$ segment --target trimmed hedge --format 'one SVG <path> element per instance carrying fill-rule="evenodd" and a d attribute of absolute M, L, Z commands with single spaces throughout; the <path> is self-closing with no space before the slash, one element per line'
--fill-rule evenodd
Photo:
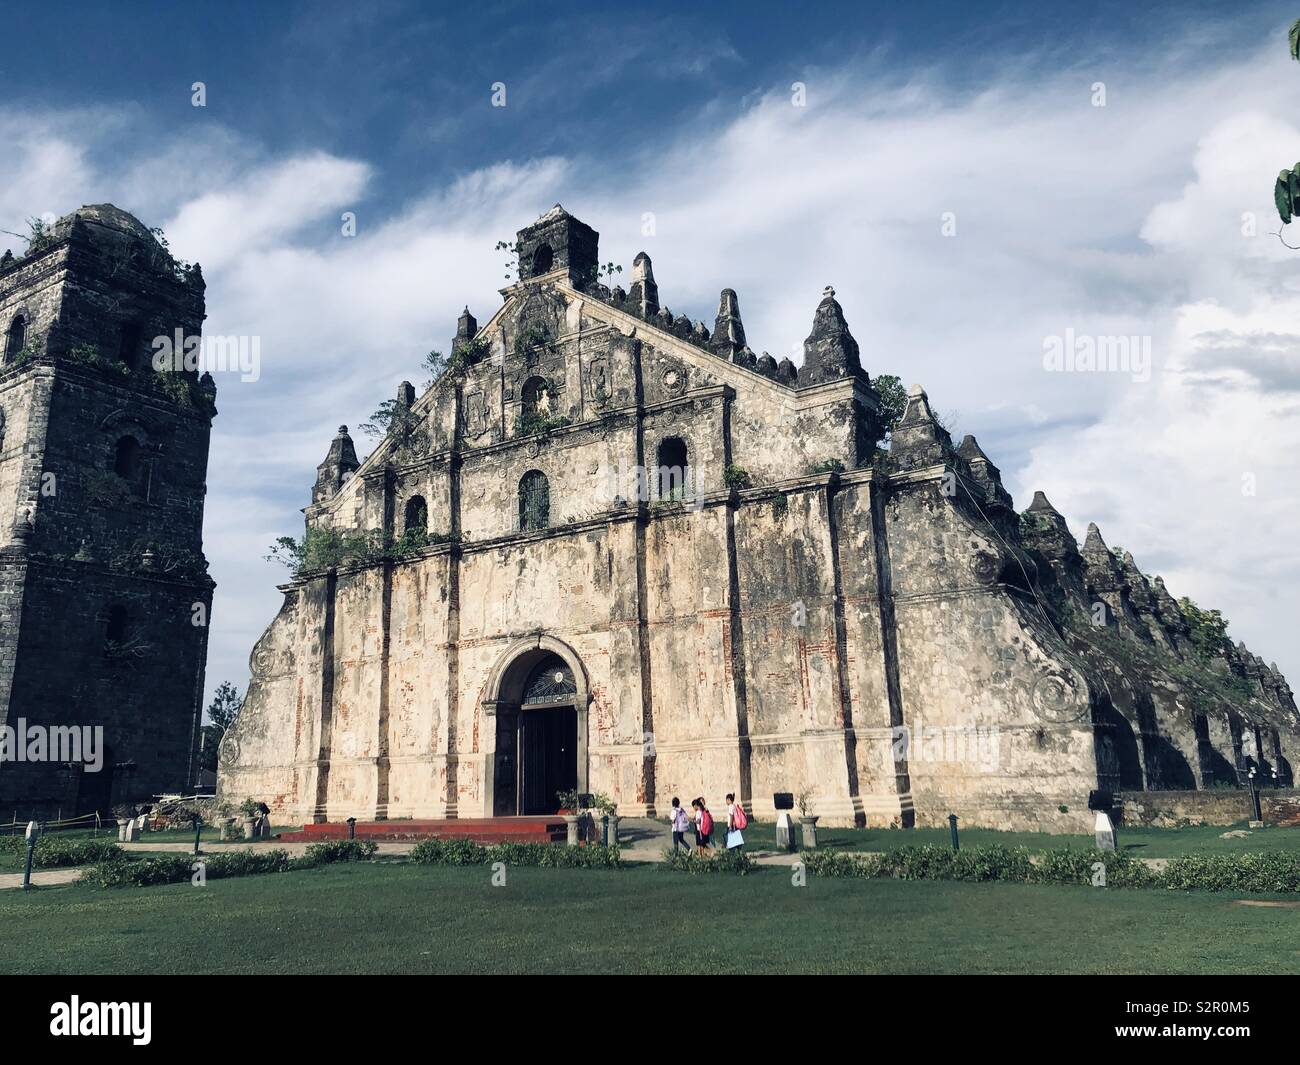
<path fill-rule="evenodd" d="M 315 868 L 336 862 L 369 860 L 378 848 L 373 841 L 341 840 L 311 845 L 302 857 L 293 858 L 282 848 L 261 851 L 236 850 L 215 854 L 161 854 L 138 859 L 120 858 L 93 866 L 83 872 L 81 880 L 102 887 L 140 887 L 185 882 L 194 875 L 193 863 L 202 861 L 206 879 L 220 879 Z"/>
<path fill-rule="evenodd" d="M 740 848 L 719 850 L 708 856 L 699 854 L 697 849 L 686 852 L 670 849 L 664 851 L 662 867 L 669 870 L 692 874 L 707 873 L 732 873 L 736 875 L 746 875 L 758 867 L 756 863 Z"/>
<path fill-rule="evenodd" d="M 370 860 L 378 851 L 378 844 L 370 840 L 351 839 L 326 841 L 309 845 L 305 850 L 304 858 L 298 860 L 312 866 L 340 862 Z"/>
<path fill-rule="evenodd" d="M 1031 854 L 1026 848 L 973 847 L 956 852 L 929 845 L 903 848 L 884 854 L 857 854 L 828 851 L 802 852 L 801 858 L 807 870 L 815 876 L 849 878 L 880 878 L 1021 882 L 1042 884 L 1093 885 L 1098 862 L 1105 866 L 1105 884 L 1109 887 L 1137 887 L 1253 893 L 1300 893 L 1300 853 L 1232 854 L 1188 856 L 1169 859 L 1164 869 L 1157 872 L 1141 860 L 1122 853 L 1062 848 Z"/>
<path fill-rule="evenodd" d="M 466 839 L 429 839 L 418 842 L 409 854 L 409 861 L 416 864 L 453 865 L 457 866 L 491 864 L 497 862 L 516 867 L 526 866 L 556 868 L 621 868 L 619 847 L 615 846 L 586 845 L 574 847 L 540 843 L 506 842 L 485 846 Z"/>
<path fill-rule="evenodd" d="M 1170 859 L 1161 877 L 1162 885 L 1171 889 L 1247 892 L 1268 892 L 1283 893 L 1300 891 L 1300 854 L 1269 853 L 1261 854 L 1188 856 Z"/>
<path fill-rule="evenodd" d="M 113 860 L 122 857 L 124 852 L 110 839 L 62 839 L 56 836 L 40 836 L 37 841 L 33 854 L 33 866 L 37 868 L 55 868 L 75 866 Z M 26 840 L 24 836 L 0 836 L 0 854 L 26 855 Z"/>

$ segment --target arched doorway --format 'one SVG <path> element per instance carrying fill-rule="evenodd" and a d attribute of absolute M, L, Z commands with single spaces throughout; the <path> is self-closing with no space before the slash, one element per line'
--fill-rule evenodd
<path fill-rule="evenodd" d="M 494 816 L 554 814 L 561 806 L 558 791 L 587 791 L 587 679 L 577 656 L 566 644 L 551 637 L 536 636 L 514 645 L 503 655 L 488 682 L 484 708 L 495 720 L 496 749 L 491 762 L 491 811 Z"/>
<path fill-rule="evenodd" d="M 535 666 L 525 683 L 519 722 L 520 814 L 551 814 L 562 806 L 558 793 L 577 789 L 577 712 L 574 703 L 576 688 L 572 671 L 558 655 L 549 654 Z"/>

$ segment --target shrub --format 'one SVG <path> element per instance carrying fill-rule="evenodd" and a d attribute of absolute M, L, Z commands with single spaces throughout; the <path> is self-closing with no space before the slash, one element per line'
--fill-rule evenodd
<path fill-rule="evenodd" d="M 44 868 L 69 867 L 118 860 L 124 857 L 123 850 L 110 840 L 72 840 L 46 836 L 38 839 L 33 856 L 33 865 Z"/>
<path fill-rule="evenodd" d="M 992 845 L 959 850 L 953 853 L 950 869 L 951 879 L 976 882 L 991 881 L 1025 882 L 1033 869 L 1028 849 L 1022 847 L 1012 848 L 996 845 Z"/>
<path fill-rule="evenodd" d="M 907 880 L 926 880 L 951 879 L 954 852 L 948 848 L 928 844 L 917 846 L 906 846 L 883 854 L 881 862 L 881 875 Z"/>
<path fill-rule="evenodd" d="M 195 859 L 191 855 L 166 854 L 135 860 L 118 860 L 103 862 L 88 868 L 82 872 L 80 880 L 104 888 L 139 887 L 181 882 L 189 879 L 192 875 L 191 864 Z"/>
<path fill-rule="evenodd" d="M 111 840 L 76 840 L 60 839 L 56 836 L 42 836 L 36 842 L 36 847 L 31 857 L 31 863 L 39 869 L 63 869 L 67 866 L 80 865 L 90 865 L 95 862 L 115 861 L 123 856 L 122 848 Z M 0 836 L 0 854 L 27 854 L 27 836 Z"/>
<path fill-rule="evenodd" d="M 214 879 L 245 876 L 273 872 L 283 872 L 293 868 L 310 868 L 314 864 L 301 859 L 292 859 L 286 849 L 278 848 L 269 851 L 235 850 L 212 856 L 202 856 L 201 860 L 205 862 L 207 877 Z"/>
<path fill-rule="evenodd" d="M 349 840 L 333 840 L 309 845 L 306 849 L 303 858 L 299 860 L 303 866 L 313 866 L 341 862 L 370 860 L 378 851 L 378 844 L 369 840 L 347 839 Z"/>
<path fill-rule="evenodd" d="M 1224 854 L 1187 856 L 1171 859 L 1159 879 L 1161 886 L 1174 890 L 1193 890 L 1255 892 L 1300 892 L 1300 855 L 1283 853 L 1268 854 Z"/>
<path fill-rule="evenodd" d="M 526 866 L 556 868 L 620 868 L 619 848 L 615 846 L 588 845 L 579 847 L 559 846 L 553 844 L 508 842 L 485 846 L 466 839 L 431 839 L 419 842 L 410 853 L 409 860 L 415 864 L 460 865 L 489 864 L 499 862 L 518 867 Z"/>
<path fill-rule="evenodd" d="M 483 864 L 487 861 L 486 854 L 487 848 L 467 839 L 431 839 L 418 842 L 409 855 L 409 860 L 414 864 L 467 865 Z"/>
<path fill-rule="evenodd" d="M 664 852 L 662 867 L 669 870 L 693 874 L 704 873 L 732 873 L 736 875 L 746 875 L 756 868 L 756 864 L 740 847 L 728 850 L 717 851 L 710 855 L 701 855 L 697 849 L 687 852 L 670 849 Z"/>
<path fill-rule="evenodd" d="M 826 850 L 814 850 L 800 852 L 800 858 L 807 872 L 815 876 L 832 878 L 873 878 L 881 875 L 882 856 L 877 854 L 855 854 Z"/>

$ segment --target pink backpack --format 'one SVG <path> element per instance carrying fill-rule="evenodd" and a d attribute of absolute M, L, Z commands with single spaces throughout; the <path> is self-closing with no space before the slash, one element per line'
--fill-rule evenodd
<path fill-rule="evenodd" d="M 733 821 L 733 825 L 736 830 L 744 830 L 748 823 L 746 814 L 742 806 L 738 803 L 734 804 Z"/>

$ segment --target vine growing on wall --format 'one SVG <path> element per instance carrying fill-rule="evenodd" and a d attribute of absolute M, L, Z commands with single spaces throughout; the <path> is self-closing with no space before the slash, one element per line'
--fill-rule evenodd
<path fill-rule="evenodd" d="M 378 529 L 346 530 L 312 527 L 306 530 L 302 538 L 283 536 L 276 539 L 265 558 L 286 566 L 296 576 L 343 567 L 376 565 L 389 561 L 399 561 L 409 558 L 429 546 L 458 541 L 452 534 L 430 533 L 418 528 L 409 529 L 397 538 Z"/>

